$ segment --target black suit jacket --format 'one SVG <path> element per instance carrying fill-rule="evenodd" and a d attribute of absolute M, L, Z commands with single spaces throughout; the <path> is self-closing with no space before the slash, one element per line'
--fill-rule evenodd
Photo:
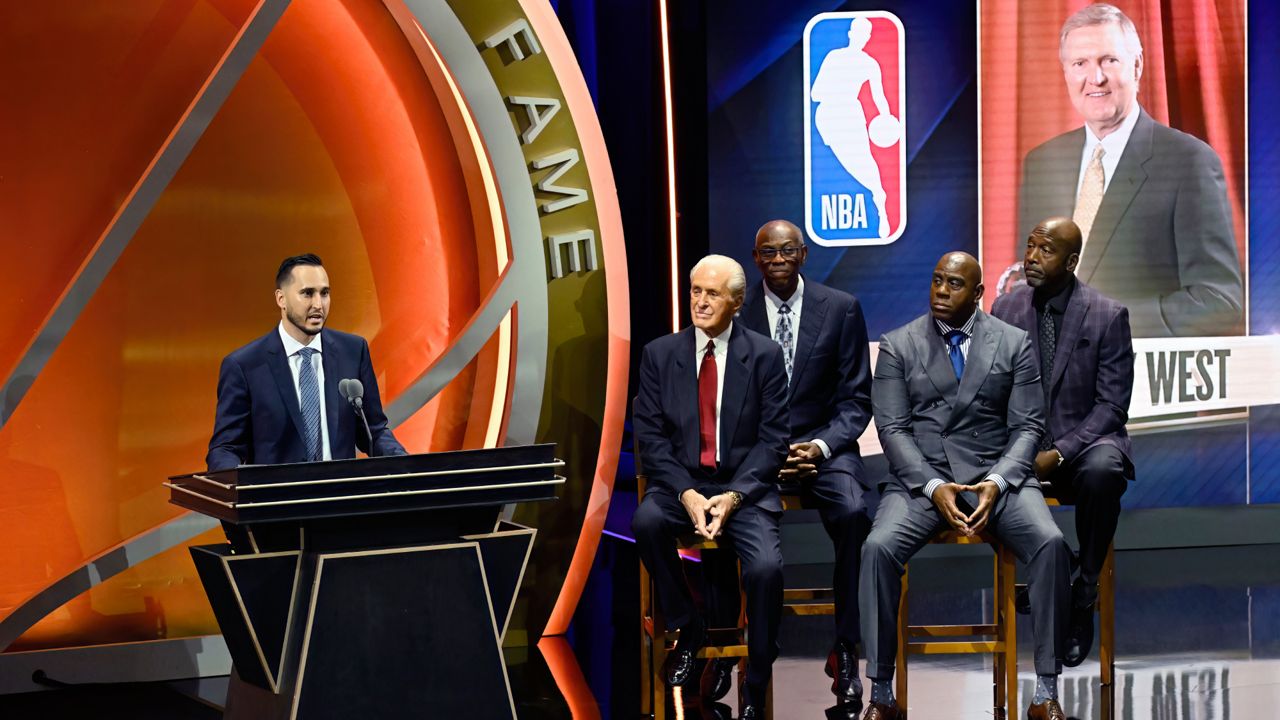
<path fill-rule="evenodd" d="M 786 376 L 781 348 L 771 339 L 733 323 L 726 358 L 718 430 L 719 466 L 712 476 L 700 469 L 697 366 L 695 362 L 694 327 L 651 341 L 642 352 L 639 387 L 633 410 L 633 426 L 639 445 L 642 461 L 650 482 L 679 496 L 684 490 L 710 488 L 740 491 L 745 501 L 771 511 L 782 511 L 775 478 L 788 453 L 788 419 L 786 403 Z"/>
<path fill-rule="evenodd" d="M 224 358 L 220 370 L 215 425 L 206 460 L 209 471 L 231 468 L 243 464 L 271 464 L 306 461 L 301 410 L 278 327 Z M 401 455 L 406 453 L 387 426 L 366 340 L 358 336 L 325 328 L 322 336 L 325 407 L 330 449 L 332 459 L 354 459 L 356 446 L 369 455 Z M 364 408 L 373 438 L 373 447 L 369 449 L 358 417 L 337 391 L 338 382 L 345 378 L 358 378 L 364 386 Z"/>
<path fill-rule="evenodd" d="M 1212 148 L 1197 138 L 1158 123 L 1143 111 L 1138 119 L 1099 208 L 1076 276 L 1129 308 L 1134 335 L 1142 337 L 1239 334 L 1243 327 L 1243 285 L 1222 163 Z M 1018 257 L 1031 230 L 1048 216 L 1072 216 L 1086 132 L 1083 127 L 1052 139 L 1027 153 L 1020 193 Z"/>
<path fill-rule="evenodd" d="M 820 438 L 831 449 L 831 456 L 823 466 L 849 472 L 866 488 L 858 441 L 871 419 L 871 378 L 868 337 L 864 317 L 858 300 L 849 294 L 805 278 L 799 327 L 797 332 L 792 377 L 787 391 L 790 422 L 790 442 L 802 442 Z M 771 336 L 762 282 L 749 287 L 739 318 L 747 328 L 766 336 Z"/>
<path fill-rule="evenodd" d="M 1044 401 L 1037 367 L 1026 332 L 981 312 L 975 320 L 963 376 L 958 383 L 948 353 L 930 314 L 881 336 L 875 371 L 872 398 L 878 432 L 895 481 L 905 490 L 919 494 L 931 478 L 971 485 L 992 474 L 1000 474 L 1013 489 L 1034 478 L 1033 462 L 1044 427 Z"/>
<path fill-rule="evenodd" d="M 1058 333 L 1047 410 L 1047 425 L 1050 436 L 1065 460 L 1070 462 L 1094 445 L 1107 444 L 1116 447 L 1128 461 L 1131 457 L 1131 441 L 1125 429 L 1134 380 L 1134 359 L 1127 308 L 1074 278 L 1075 285 Z M 1040 360 L 1038 315 L 1032 303 L 1033 289 L 1022 287 L 996 300 L 991 314 L 1028 332 L 1038 368 Z"/>

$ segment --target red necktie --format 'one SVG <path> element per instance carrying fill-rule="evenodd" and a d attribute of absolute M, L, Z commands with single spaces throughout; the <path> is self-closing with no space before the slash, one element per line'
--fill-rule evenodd
<path fill-rule="evenodd" d="M 716 465 L 717 434 L 716 411 L 716 404 L 718 373 L 714 355 L 714 341 L 709 340 L 701 364 L 698 380 L 698 393 L 700 436 L 700 466 L 713 472 Z"/>

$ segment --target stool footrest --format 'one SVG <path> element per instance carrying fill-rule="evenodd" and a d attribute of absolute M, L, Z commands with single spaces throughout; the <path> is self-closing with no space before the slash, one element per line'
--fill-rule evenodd
<path fill-rule="evenodd" d="M 908 643 L 907 648 L 908 653 L 913 655 L 958 654 L 990 654 L 1003 653 L 1005 649 L 1005 643 L 1001 641 L 940 641 L 936 642 Z"/>
<path fill-rule="evenodd" d="M 943 625 L 909 626 L 908 634 L 913 637 L 959 637 L 993 635 L 998 635 L 997 625 L 990 624 L 988 625 Z"/>
<path fill-rule="evenodd" d="M 784 589 L 783 594 L 784 602 L 799 600 L 827 600 L 834 599 L 834 589 L 830 588 L 793 588 L 791 589 Z"/>
<path fill-rule="evenodd" d="M 824 603 L 819 602 L 813 603 L 784 604 L 783 609 L 784 614 L 792 616 L 810 616 L 833 615 L 835 612 L 833 603 Z"/>

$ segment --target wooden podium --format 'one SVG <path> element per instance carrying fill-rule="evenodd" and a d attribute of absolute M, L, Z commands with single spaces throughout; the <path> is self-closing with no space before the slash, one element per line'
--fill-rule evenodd
<path fill-rule="evenodd" d="M 504 504 L 554 499 L 561 477 L 553 443 L 530 446 L 268 466 L 245 466 L 223 471 L 170 477 L 171 503 L 220 519 L 230 532 L 245 531 L 234 552 L 230 544 L 191 547 L 191 553 L 235 664 L 225 718 L 515 718 L 515 707 L 500 649 L 536 531 L 500 520 Z"/>

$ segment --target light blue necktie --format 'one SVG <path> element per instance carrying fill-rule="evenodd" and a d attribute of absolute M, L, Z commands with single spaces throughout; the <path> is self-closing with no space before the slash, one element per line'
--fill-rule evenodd
<path fill-rule="evenodd" d="M 322 459 L 321 434 L 320 391 L 316 373 L 312 363 L 312 357 L 319 353 L 315 349 L 307 347 L 297 351 L 301 358 L 299 378 L 300 407 L 304 425 L 303 436 L 308 450 L 307 461 L 318 461 Z"/>
<path fill-rule="evenodd" d="M 957 380 L 961 379 L 964 370 L 965 360 L 961 347 L 967 336 L 964 332 L 958 330 L 954 330 L 947 333 L 945 336 L 946 341 L 949 346 L 949 352 L 950 358 Z"/>
<path fill-rule="evenodd" d="M 782 347 L 784 354 L 784 364 L 789 384 L 791 379 L 793 367 L 794 343 L 790 317 L 791 309 L 785 302 L 778 309 L 778 316 L 775 334 L 775 339 Z"/>

